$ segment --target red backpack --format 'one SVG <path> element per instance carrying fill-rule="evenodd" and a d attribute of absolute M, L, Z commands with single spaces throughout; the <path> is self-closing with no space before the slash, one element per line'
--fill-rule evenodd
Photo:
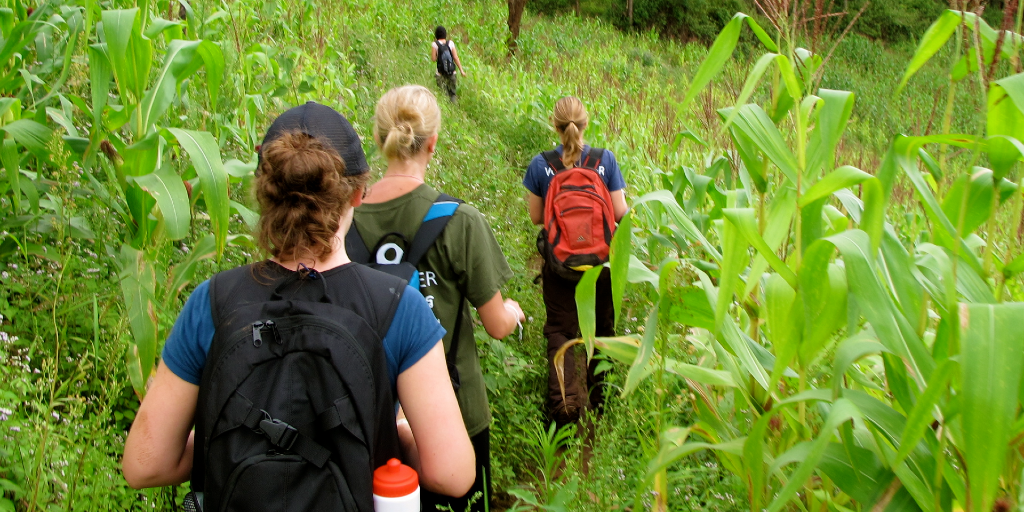
<path fill-rule="evenodd" d="M 599 148 L 591 148 L 582 158 L 579 166 L 566 169 L 559 154 L 553 150 L 541 154 L 555 172 L 545 197 L 544 216 L 544 227 L 538 239 L 538 248 L 558 274 L 568 279 L 579 280 L 583 271 L 608 261 L 611 240 L 616 226 L 610 193 L 598 170 L 605 151 Z"/>

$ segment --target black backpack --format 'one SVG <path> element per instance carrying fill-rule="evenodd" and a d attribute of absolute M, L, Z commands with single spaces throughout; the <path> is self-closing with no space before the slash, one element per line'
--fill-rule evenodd
<path fill-rule="evenodd" d="M 190 507 L 210 511 L 305 510 L 372 511 L 372 471 L 400 453 L 394 412 L 396 397 L 388 374 L 382 340 L 389 328 L 405 284 L 399 279 L 360 265 L 346 265 L 320 273 L 316 271 L 290 272 L 268 261 L 215 274 L 210 283 L 211 310 L 216 330 L 201 381 L 197 403 L 192 488 L 201 498 L 202 508 L 197 508 L 197 495 L 189 494 Z"/>
<path fill-rule="evenodd" d="M 410 244 L 401 233 L 394 232 L 386 234 L 374 244 L 372 252 L 359 234 L 354 220 L 346 236 L 346 252 L 351 260 L 406 280 L 414 288 L 419 289 L 419 272 L 416 266 L 443 231 L 459 206 L 463 201 L 441 192 L 430 207 Z M 452 384 L 455 391 L 459 390 L 461 384 L 459 374 L 455 364 L 462 317 L 461 312 L 457 318 L 453 333 L 451 345 L 446 353 L 446 360 Z M 464 298 L 460 297 L 460 307 Z"/>
<path fill-rule="evenodd" d="M 442 75 L 448 76 L 453 75 L 456 71 L 456 67 L 450 46 L 450 41 L 446 40 L 443 44 L 438 41 L 435 41 L 437 48 L 437 71 Z"/>

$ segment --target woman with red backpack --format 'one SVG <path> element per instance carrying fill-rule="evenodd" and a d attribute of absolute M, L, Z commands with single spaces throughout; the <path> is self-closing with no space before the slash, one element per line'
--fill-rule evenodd
<path fill-rule="evenodd" d="M 602 391 L 598 389 L 599 379 L 593 372 L 596 365 L 593 360 L 587 370 L 588 393 L 579 388 L 574 352 L 567 350 L 564 360 L 564 400 L 553 358 L 558 349 L 568 341 L 580 337 L 580 332 L 575 297 L 576 285 L 585 269 L 605 263 L 614 227 L 628 209 L 625 198 L 625 183 L 613 153 L 607 149 L 593 148 L 583 142 L 583 134 L 588 122 L 588 113 L 579 98 L 568 96 L 557 101 L 550 121 L 561 142 L 555 149 L 533 157 L 522 183 L 529 190 L 528 203 L 532 223 L 543 225 L 538 241 L 538 248 L 545 260 L 541 275 L 547 316 L 544 328 L 549 362 L 548 409 L 551 417 L 559 426 L 577 421 L 585 404 L 597 409 L 603 401 Z M 614 336 L 614 315 L 609 271 L 605 268 L 597 282 L 596 320 L 598 336 Z"/>

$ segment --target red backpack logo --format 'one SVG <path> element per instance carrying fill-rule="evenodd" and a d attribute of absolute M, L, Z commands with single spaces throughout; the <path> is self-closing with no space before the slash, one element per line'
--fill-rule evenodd
<path fill-rule="evenodd" d="M 562 163 L 559 154 L 553 150 L 542 153 L 543 157 L 555 172 L 545 197 L 544 218 L 544 227 L 538 240 L 538 247 L 558 274 L 569 279 L 578 280 L 583 271 L 608 261 L 611 240 L 616 226 L 610 193 L 598 170 L 605 151 L 599 148 L 592 148 L 582 158 L 579 166 L 566 169 Z"/>

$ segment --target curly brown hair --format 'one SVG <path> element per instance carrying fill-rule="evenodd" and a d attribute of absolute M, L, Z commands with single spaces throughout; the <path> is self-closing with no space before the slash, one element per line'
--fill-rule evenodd
<path fill-rule="evenodd" d="M 257 231 L 257 243 L 265 251 L 278 259 L 323 258 L 333 252 L 334 243 L 341 220 L 349 208 L 353 194 L 367 183 L 369 174 L 365 173 L 345 177 L 345 163 L 337 152 L 310 135 L 295 132 L 285 134 L 261 147 L 262 158 L 255 183 L 255 194 L 261 210 Z"/>

